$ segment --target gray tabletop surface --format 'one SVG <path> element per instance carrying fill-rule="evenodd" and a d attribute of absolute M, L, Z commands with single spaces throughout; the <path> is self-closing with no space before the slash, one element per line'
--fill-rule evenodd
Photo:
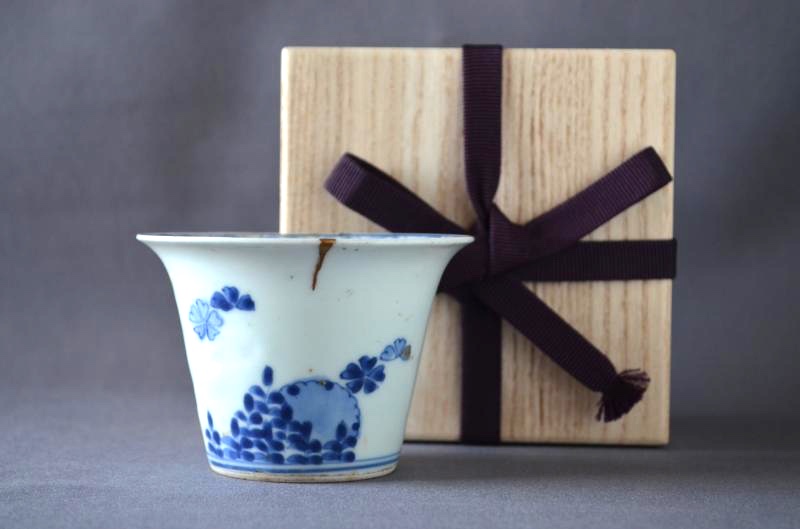
<path fill-rule="evenodd" d="M 673 440 L 668 448 L 533 446 L 480 447 L 445 444 L 405 444 L 397 472 L 381 479 L 345 484 L 277 484 L 242 481 L 214 475 L 206 465 L 191 396 L 181 393 L 121 394 L 111 391 L 0 389 L 3 404 L 0 444 L 0 527 L 133 528 L 363 527 L 373 529 L 392 527 L 436 528 L 504 527 L 682 528 L 693 527 L 800 527 L 800 429 L 796 423 L 760 419 L 680 418 L 673 420 Z"/>

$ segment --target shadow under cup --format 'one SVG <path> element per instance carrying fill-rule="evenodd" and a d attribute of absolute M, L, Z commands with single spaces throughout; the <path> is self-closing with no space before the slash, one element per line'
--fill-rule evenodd
<path fill-rule="evenodd" d="M 215 472 L 239 478 L 281 481 L 344 481 L 375 477 L 391 472 L 397 463 L 431 306 L 442 272 L 455 253 L 473 240 L 470 236 L 423 234 L 375 234 L 287 235 L 248 233 L 167 233 L 136 236 L 162 258 L 174 288 L 208 461 Z"/>

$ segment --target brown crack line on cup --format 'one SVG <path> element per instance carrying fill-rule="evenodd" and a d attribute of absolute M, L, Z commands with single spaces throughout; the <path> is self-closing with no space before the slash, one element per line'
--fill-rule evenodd
<path fill-rule="evenodd" d="M 312 290 L 316 290 L 318 275 L 323 265 L 326 256 L 328 252 L 333 246 L 335 243 L 335 239 L 322 238 L 320 239 L 318 257 L 312 278 Z"/>

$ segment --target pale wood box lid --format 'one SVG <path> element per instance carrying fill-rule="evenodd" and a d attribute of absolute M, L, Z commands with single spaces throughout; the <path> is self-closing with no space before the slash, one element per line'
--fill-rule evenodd
<path fill-rule="evenodd" d="M 282 54 L 280 231 L 288 232 L 375 231 L 382 229 L 344 207 L 327 194 L 321 185 L 337 160 L 347 150 L 379 166 L 455 222 L 467 227 L 474 219 L 464 184 L 460 48 L 285 48 Z M 502 179 L 495 201 L 513 221 L 524 222 L 564 201 L 646 146 L 653 146 L 673 172 L 675 112 L 675 54 L 669 50 L 506 49 L 504 54 Z M 643 400 L 624 419 L 606 424 L 593 420 L 599 395 L 590 392 L 556 366 L 506 323 L 503 332 L 502 440 L 512 442 L 635 444 L 666 444 L 669 434 L 671 280 L 617 282 L 543 283 L 530 286 L 539 296 L 611 358 L 617 368 L 643 368 L 653 379 Z M 434 304 L 407 430 L 409 440 L 458 440 L 461 390 L 459 308 L 453 300 L 440 295 Z M 587 240 L 672 238 L 674 188 L 670 184 L 587 236 Z"/>

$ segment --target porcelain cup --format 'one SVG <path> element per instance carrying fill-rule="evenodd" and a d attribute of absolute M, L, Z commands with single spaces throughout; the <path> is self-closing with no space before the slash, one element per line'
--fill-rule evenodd
<path fill-rule="evenodd" d="M 452 257 L 473 239 L 469 236 L 424 234 L 374 234 L 284 235 L 260 233 L 163 233 L 136 236 L 160 257 L 169 275 L 177 304 L 194 389 L 203 442 L 211 469 L 226 476 L 269 481 L 349 481 L 380 476 L 392 472 L 397 465 L 431 305 L 443 270 Z"/>

